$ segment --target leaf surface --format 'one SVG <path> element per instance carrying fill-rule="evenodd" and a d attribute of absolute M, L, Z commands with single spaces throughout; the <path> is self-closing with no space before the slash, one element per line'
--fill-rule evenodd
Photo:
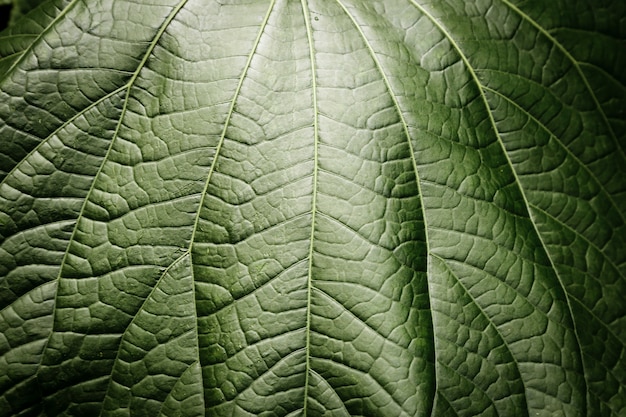
<path fill-rule="evenodd" d="M 613 2 L 556 1 L 307 0 L 97 2 L 47 1 L 0 35 L 0 416 L 74 415 L 121 416 L 619 416 L 626 412 L 626 305 L 626 207 L 624 7 Z"/>

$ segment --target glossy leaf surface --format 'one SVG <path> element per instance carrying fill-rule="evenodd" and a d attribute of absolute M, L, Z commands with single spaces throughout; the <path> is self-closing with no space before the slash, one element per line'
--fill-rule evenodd
<path fill-rule="evenodd" d="M 610 1 L 321 0 L 133 1 L 52 0 L 15 23 L 0 39 L 0 416 L 620 416 L 626 412 L 626 179 L 625 7 Z"/>

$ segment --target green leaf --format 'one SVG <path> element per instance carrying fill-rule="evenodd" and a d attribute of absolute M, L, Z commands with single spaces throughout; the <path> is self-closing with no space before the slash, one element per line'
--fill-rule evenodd
<path fill-rule="evenodd" d="M 31 11 L 37 8 L 42 4 L 49 0 L 0 0 L 0 6 L 4 6 L 0 10 L 3 15 L 0 19 L 0 30 L 4 30 L 8 26 L 13 26 L 23 16 L 27 14 Z M 38 21 L 26 23 L 26 21 L 19 24 L 19 26 L 28 26 L 34 23 L 37 27 Z M 52 3 L 54 0 L 50 0 Z"/>
<path fill-rule="evenodd" d="M 0 416 L 622 416 L 626 411 L 626 93 L 625 4 L 609 1 L 321 0 L 129 1 L 56 0 L 43 3 L 0 37 Z"/>

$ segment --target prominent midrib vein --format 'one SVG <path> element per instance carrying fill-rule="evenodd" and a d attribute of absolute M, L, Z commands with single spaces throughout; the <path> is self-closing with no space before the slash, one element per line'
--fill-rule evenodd
<path fill-rule="evenodd" d="M 491 128 L 495 136 L 517 185 L 518 189 L 528 213 L 530 223 L 547 257 L 556 279 L 561 289 L 566 302 L 573 332 L 577 342 L 578 348 L 578 353 L 583 369 L 585 368 L 581 339 L 574 316 L 573 309 L 571 302 L 567 294 L 566 287 L 559 274 L 555 266 L 547 246 L 538 230 L 537 226 L 530 216 L 530 204 L 524 191 L 516 171 L 503 143 L 490 107 L 482 84 L 468 58 L 447 29 L 443 25 L 440 21 L 421 5 L 414 0 L 409 0 L 423 15 L 429 19 L 432 23 L 448 41 L 452 47 L 458 54 L 464 65 L 478 89 L 479 95 L 488 116 Z M 586 391 L 589 384 L 587 375 L 583 371 L 583 377 Z M 584 401 L 585 413 L 587 406 L 587 400 L 585 397 Z"/>
<path fill-rule="evenodd" d="M 312 270 L 313 266 L 314 242 L 316 224 L 318 177 L 318 173 L 319 157 L 318 153 L 319 141 L 319 130 L 317 90 L 317 76 L 315 60 L 314 42 L 308 4 L 307 0 L 301 0 L 302 9 L 309 46 L 309 57 L 311 65 L 311 81 L 313 113 L 314 143 L 314 157 L 312 193 L 311 219 L 310 240 L 308 255 L 308 265 L 306 307 L 305 342 L 305 377 L 303 395 L 303 417 L 307 416 L 308 401 L 311 369 L 311 348 L 312 304 L 313 276 Z"/>

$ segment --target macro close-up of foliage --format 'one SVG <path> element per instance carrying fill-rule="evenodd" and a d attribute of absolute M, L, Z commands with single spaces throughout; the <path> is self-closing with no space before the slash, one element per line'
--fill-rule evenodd
<path fill-rule="evenodd" d="M 626 1 L 595 0 L 3 0 L 6 26 L 0 33 L 0 417 L 54 416 L 137 417 L 265 416 L 402 417 L 494 416 L 511 417 L 625 417 L 626 407 Z"/>

